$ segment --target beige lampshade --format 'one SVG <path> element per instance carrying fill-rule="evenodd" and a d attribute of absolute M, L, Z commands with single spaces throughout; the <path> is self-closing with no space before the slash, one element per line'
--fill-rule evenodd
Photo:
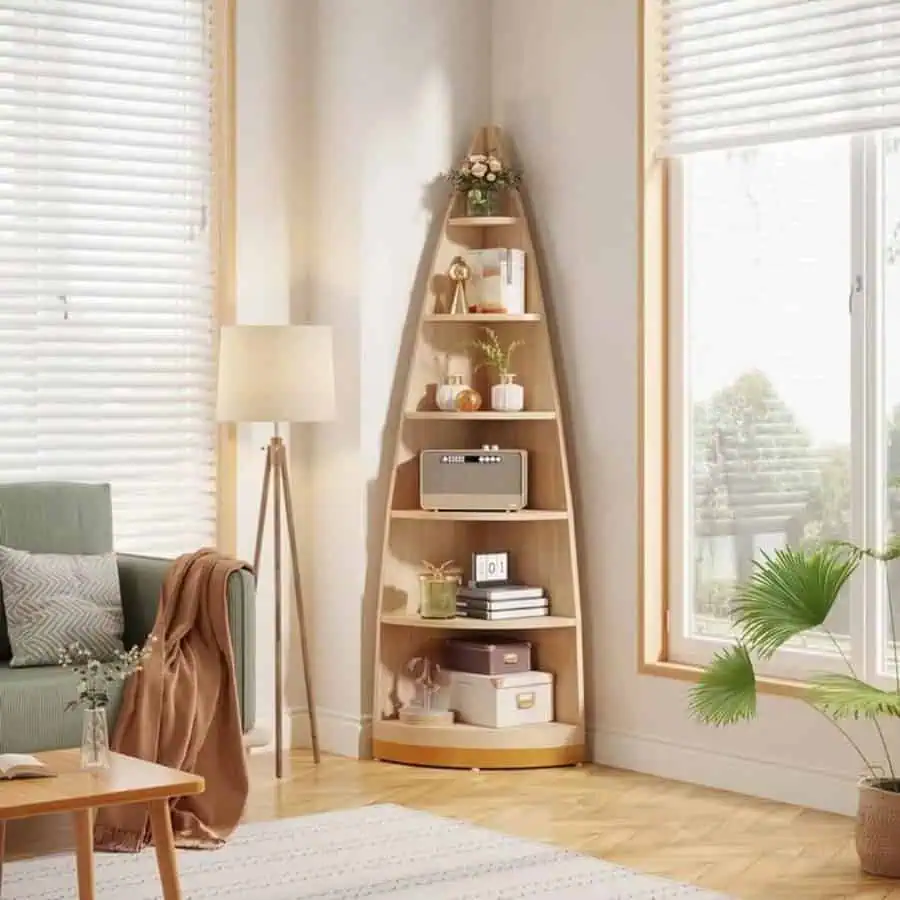
<path fill-rule="evenodd" d="M 335 395 L 331 328 L 326 326 L 278 326 L 241 325 L 221 327 L 218 371 L 217 420 L 228 422 L 319 422 L 333 419 L 335 415 Z"/>

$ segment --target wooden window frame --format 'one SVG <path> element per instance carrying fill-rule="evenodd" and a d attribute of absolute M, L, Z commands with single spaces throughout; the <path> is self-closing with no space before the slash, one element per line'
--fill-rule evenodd
<path fill-rule="evenodd" d="M 638 564 L 638 673 L 690 682 L 699 681 L 702 667 L 670 661 L 668 642 L 670 598 L 669 585 L 669 444 L 670 429 L 668 380 L 669 354 L 669 175 L 667 162 L 655 156 L 658 143 L 656 112 L 658 96 L 658 41 L 661 13 L 659 0 L 638 0 L 638 239 L 639 243 L 638 298 Z M 801 696 L 806 690 L 804 682 L 761 676 L 756 680 L 760 692 L 788 696 Z"/>
<path fill-rule="evenodd" d="M 215 73 L 213 96 L 213 159 L 214 163 L 212 232 L 215 286 L 214 320 L 216 327 L 216 358 L 218 353 L 218 331 L 221 326 L 232 324 L 236 321 L 235 285 L 236 281 L 236 173 L 235 158 L 236 136 L 236 0 L 215 0 L 213 11 L 213 46 Z M 231 423 L 220 423 L 217 428 L 216 455 L 216 545 L 221 552 L 235 555 L 237 542 L 237 447 L 236 426 Z"/>

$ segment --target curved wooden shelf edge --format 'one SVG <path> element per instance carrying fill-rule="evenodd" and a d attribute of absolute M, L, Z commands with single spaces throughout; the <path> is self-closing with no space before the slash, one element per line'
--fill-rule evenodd
<path fill-rule="evenodd" d="M 421 628 L 437 630 L 504 631 L 547 630 L 577 627 L 578 623 L 576 617 L 558 616 L 537 616 L 515 619 L 493 619 L 489 620 L 473 618 L 459 617 L 444 619 L 429 619 L 416 615 L 401 613 L 397 614 L 382 614 L 380 620 L 382 624 L 400 627 Z"/>

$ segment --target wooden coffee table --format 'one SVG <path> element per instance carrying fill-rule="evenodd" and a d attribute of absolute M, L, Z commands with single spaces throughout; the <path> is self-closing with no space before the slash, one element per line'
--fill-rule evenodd
<path fill-rule="evenodd" d="M 181 900 L 168 800 L 174 797 L 202 793 L 205 780 L 197 776 L 118 754 L 112 754 L 112 764 L 109 770 L 90 772 L 80 769 L 80 752 L 75 749 L 35 754 L 58 775 L 52 778 L 0 781 L 0 861 L 3 853 L 6 821 L 47 814 L 72 813 L 74 823 L 79 900 L 94 900 L 93 831 L 94 811 L 102 807 L 138 803 L 148 803 L 152 830 L 164 900 Z"/>

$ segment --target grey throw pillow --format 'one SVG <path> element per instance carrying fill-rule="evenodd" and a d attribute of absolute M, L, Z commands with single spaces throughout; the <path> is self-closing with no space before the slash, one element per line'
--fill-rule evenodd
<path fill-rule="evenodd" d="M 123 647 L 124 619 L 115 553 L 91 555 L 37 554 L 0 546 L 0 579 L 12 653 L 11 667 L 57 665 L 60 650 L 77 642 L 98 659 L 106 660 Z"/>

